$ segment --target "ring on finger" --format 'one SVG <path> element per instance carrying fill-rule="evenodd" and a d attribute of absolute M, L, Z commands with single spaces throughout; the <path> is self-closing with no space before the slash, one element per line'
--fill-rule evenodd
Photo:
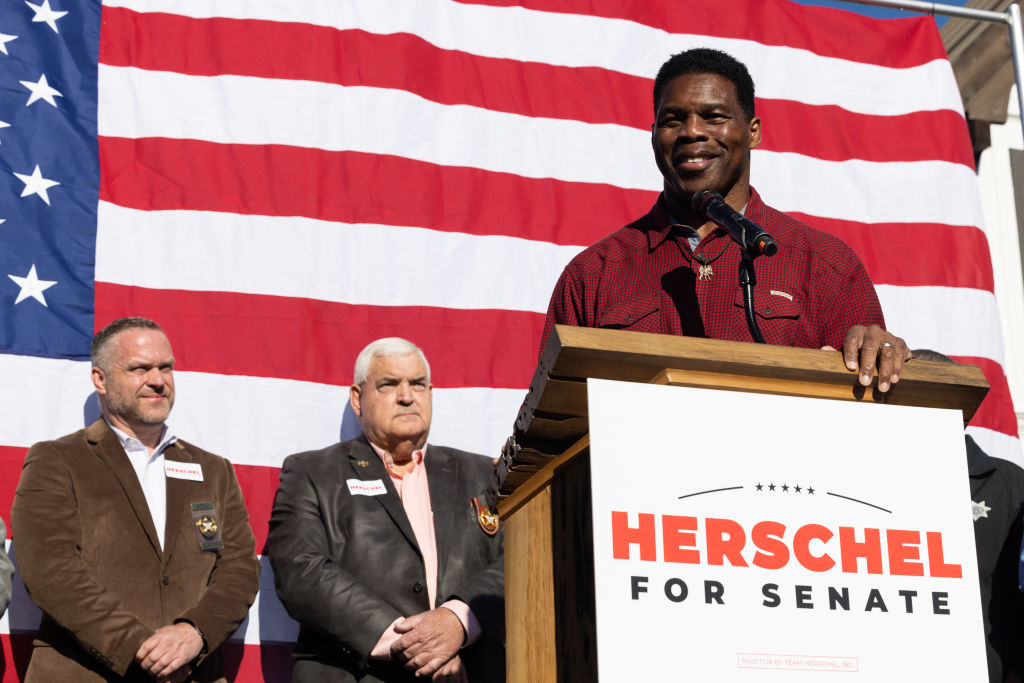
<path fill-rule="evenodd" d="M 890 342 L 886 341 L 881 343 L 881 348 L 894 348 L 894 344 Z"/>

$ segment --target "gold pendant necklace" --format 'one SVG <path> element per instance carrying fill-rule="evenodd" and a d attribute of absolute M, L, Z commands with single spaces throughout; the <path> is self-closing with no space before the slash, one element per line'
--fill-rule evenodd
<path fill-rule="evenodd" d="M 702 253 L 693 252 L 694 257 L 700 264 L 698 271 L 698 280 L 710 280 L 713 275 L 713 269 L 711 264 L 720 257 L 729 246 L 730 243 L 727 239 L 725 247 L 713 258 L 709 258 Z"/>

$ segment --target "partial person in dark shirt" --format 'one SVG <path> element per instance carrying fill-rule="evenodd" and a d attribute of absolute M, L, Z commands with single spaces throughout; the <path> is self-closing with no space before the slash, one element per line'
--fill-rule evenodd
<path fill-rule="evenodd" d="M 737 276 L 743 250 L 724 229 L 696 214 L 691 205 L 693 195 L 706 189 L 721 193 L 727 204 L 767 230 L 780 243 L 777 255 L 757 260 L 753 302 L 760 329 L 767 343 L 814 348 L 842 348 L 848 369 L 860 371 L 860 383 L 869 385 L 877 363 L 880 391 L 898 381 L 903 362 L 911 356 L 904 341 L 885 330 L 882 312 L 871 280 L 857 255 L 839 239 L 817 230 L 765 205 L 750 183 L 750 153 L 761 141 L 761 121 L 754 113 L 754 84 L 744 64 L 720 51 L 700 48 L 673 55 L 661 68 L 655 80 L 652 144 L 656 162 L 664 178 L 664 190 L 649 213 L 583 251 L 567 265 L 552 294 L 541 342 L 542 348 L 555 324 L 611 328 L 752 342 Z"/>
<path fill-rule="evenodd" d="M 990 683 L 1019 683 L 1024 680 L 1024 596 L 1020 589 L 1019 569 L 1024 531 L 1024 470 L 1014 463 L 987 455 L 969 434 L 965 439 L 971 495 L 971 508 L 974 526 L 983 617 L 985 631 Z M 932 350 L 922 349 L 913 351 L 914 358 L 931 361 L 956 362 L 947 356 Z"/>

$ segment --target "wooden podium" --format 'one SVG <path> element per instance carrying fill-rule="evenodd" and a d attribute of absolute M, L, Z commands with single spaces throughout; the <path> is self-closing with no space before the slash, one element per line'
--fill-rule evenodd
<path fill-rule="evenodd" d="M 989 389 L 979 367 L 914 360 L 905 366 L 899 383 L 884 395 L 857 383 L 857 375 L 846 369 L 838 352 L 556 325 L 548 341 L 498 467 L 498 507 L 504 526 L 505 553 L 507 669 L 509 682 L 597 681 L 594 578 L 586 379 L 594 378 L 851 401 L 859 401 L 962 410 L 966 426 Z"/>

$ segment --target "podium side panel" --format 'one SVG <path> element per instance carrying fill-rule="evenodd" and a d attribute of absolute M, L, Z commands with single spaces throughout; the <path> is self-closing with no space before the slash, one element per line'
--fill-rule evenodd
<path fill-rule="evenodd" d="M 552 576 L 551 487 L 546 487 L 505 520 L 504 539 L 506 610 L 506 666 L 508 683 L 556 683 L 556 655 L 554 593 Z"/>
<path fill-rule="evenodd" d="M 551 484 L 551 524 L 554 541 L 552 549 L 556 626 L 558 680 L 565 683 L 579 681 L 597 682 L 597 644 L 596 637 L 593 527 L 591 497 L 590 454 L 588 449 L 560 469 Z"/>

